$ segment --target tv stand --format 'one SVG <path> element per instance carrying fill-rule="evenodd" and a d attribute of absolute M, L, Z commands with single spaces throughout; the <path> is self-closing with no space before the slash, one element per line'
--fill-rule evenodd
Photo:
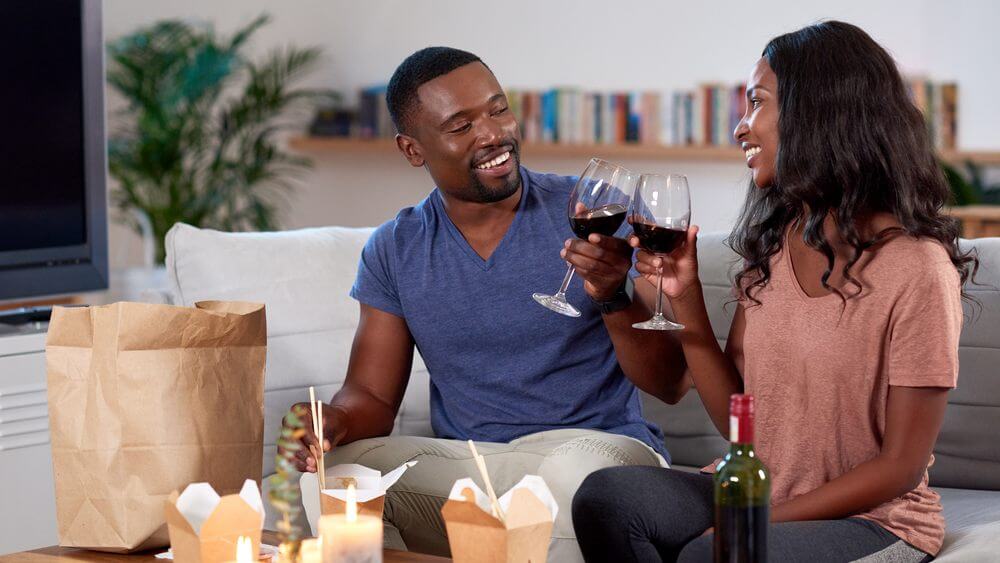
<path fill-rule="evenodd" d="M 18 325 L 48 322 L 51 316 L 52 310 L 52 306 L 48 305 L 32 306 L 0 311 L 0 325 Z"/>
<path fill-rule="evenodd" d="M 4 523 L 4 529 L 0 536 L 0 554 L 51 545 L 57 542 L 53 472 L 49 442 L 45 355 L 45 342 L 48 323 L 30 322 L 26 324 L 12 325 L 0 324 L 0 432 L 0 500 L 0 522 Z"/>

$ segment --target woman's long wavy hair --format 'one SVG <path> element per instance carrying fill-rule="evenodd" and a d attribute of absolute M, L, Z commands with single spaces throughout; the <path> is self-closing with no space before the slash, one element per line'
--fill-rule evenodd
<path fill-rule="evenodd" d="M 951 193 L 937 160 L 922 115 L 915 106 L 891 56 L 859 27 L 838 21 L 826 21 L 772 39 L 762 53 L 778 79 L 779 135 L 775 179 L 771 187 L 760 189 L 751 183 L 744 206 L 728 243 L 745 261 L 735 280 L 742 296 L 759 305 L 754 295 L 770 281 L 770 258 L 781 250 L 787 228 L 796 221 L 803 226 L 804 241 L 827 257 L 827 268 L 822 277 L 823 287 L 836 292 L 827 282 L 834 266 L 834 250 L 822 232 L 825 217 L 833 216 L 841 238 L 853 248 L 853 255 L 843 268 L 843 278 L 860 292 L 861 284 L 848 272 L 866 250 L 886 238 L 887 233 L 864 240 L 858 230 L 859 221 L 876 212 L 890 212 L 901 224 L 902 234 L 939 240 L 946 249 L 963 283 L 979 268 L 976 256 L 959 251 L 957 221 L 941 212 Z"/>

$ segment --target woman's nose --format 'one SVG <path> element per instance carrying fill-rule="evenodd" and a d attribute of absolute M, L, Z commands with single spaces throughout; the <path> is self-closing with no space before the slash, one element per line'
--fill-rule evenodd
<path fill-rule="evenodd" d="M 746 136 L 749 132 L 749 126 L 745 117 L 743 117 L 738 124 L 733 133 L 734 138 L 737 142 L 741 141 L 742 137 Z"/>

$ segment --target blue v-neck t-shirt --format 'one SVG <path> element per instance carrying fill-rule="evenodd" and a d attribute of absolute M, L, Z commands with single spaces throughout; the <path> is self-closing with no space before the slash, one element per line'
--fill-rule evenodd
<path fill-rule="evenodd" d="M 659 428 L 643 418 L 638 390 L 622 373 L 600 313 L 590 302 L 578 277 L 573 279 L 566 296 L 583 314 L 571 319 L 543 308 L 530 297 L 533 292 L 555 293 L 567 269 L 559 254 L 565 240 L 573 237 L 565 209 L 576 178 L 536 173 L 523 168 L 521 199 L 513 222 L 492 255 L 484 261 L 447 216 L 441 194 L 436 189 L 418 205 L 401 210 L 395 219 L 380 226 L 365 245 L 351 296 L 362 303 L 404 319 L 430 374 L 431 425 L 437 437 L 503 443 L 534 432 L 566 428 L 589 428 L 633 437 L 647 444 L 669 460 Z"/>

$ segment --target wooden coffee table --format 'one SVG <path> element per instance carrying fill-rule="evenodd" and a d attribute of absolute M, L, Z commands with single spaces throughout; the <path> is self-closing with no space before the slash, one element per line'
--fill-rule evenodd
<path fill-rule="evenodd" d="M 156 554 L 166 550 L 160 549 L 142 553 L 126 555 L 105 553 L 74 548 L 58 547 L 48 547 L 30 551 L 0 556 L 0 563 L 54 563 L 61 562 L 65 563 L 82 561 L 104 563 L 159 563 L 165 560 L 155 558 Z M 386 549 L 384 553 L 383 563 L 444 563 L 452 560 L 430 555 Z M 277 545 L 279 541 L 275 532 L 265 531 L 262 535 L 263 542 L 272 545 Z"/>

